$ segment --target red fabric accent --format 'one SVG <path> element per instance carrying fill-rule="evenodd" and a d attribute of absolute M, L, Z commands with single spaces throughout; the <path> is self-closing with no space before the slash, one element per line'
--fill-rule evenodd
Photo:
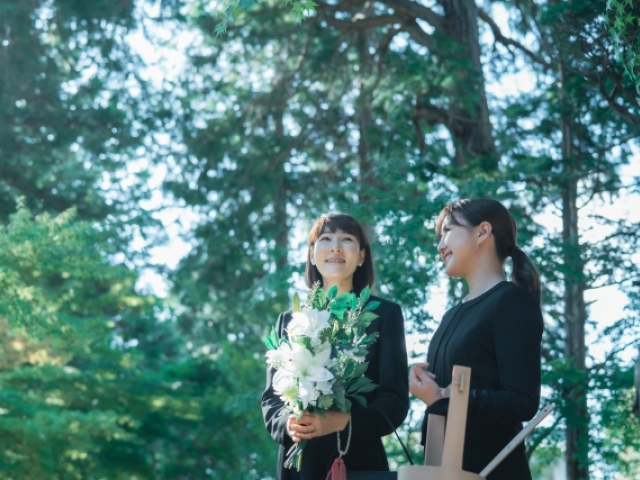
<path fill-rule="evenodd" d="M 341 457 L 337 457 L 334 461 L 330 470 L 327 475 L 326 480 L 347 480 L 347 476 L 346 467 Z"/>

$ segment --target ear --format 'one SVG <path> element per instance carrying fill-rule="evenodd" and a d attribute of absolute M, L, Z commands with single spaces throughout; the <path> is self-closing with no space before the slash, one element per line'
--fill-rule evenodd
<path fill-rule="evenodd" d="M 492 225 L 488 222 L 484 222 L 480 223 L 476 228 L 476 229 L 478 236 L 478 242 L 479 244 L 485 242 L 490 236 L 492 232 Z"/>
<path fill-rule="evenodd" d="M 359 260 L 358 262 L 359 266 L 363 265 L 366 258 L 366 252 L 364 248 L 360 250 L 359 255 Z"/>

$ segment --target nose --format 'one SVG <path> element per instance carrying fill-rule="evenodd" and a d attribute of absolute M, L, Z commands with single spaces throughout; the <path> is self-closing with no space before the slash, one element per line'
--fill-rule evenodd
<path fill-rule="evenodd" d="M 338 251 L 342 250 L 342 245 L 339 239 L 335 239 L 332 243 L 331 248 L 332 251 Z"/>
<path fill-rule="evenodd" d="M 444 237 L 440 237 L 439 242 L 437 245 L 437 249 L 439 253 L 442 253 L 445 247 L 444 241 Z"/>

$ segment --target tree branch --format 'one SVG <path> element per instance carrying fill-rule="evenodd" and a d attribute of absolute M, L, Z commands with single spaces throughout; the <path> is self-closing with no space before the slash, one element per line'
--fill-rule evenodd
<path fill-rule="evenodd" d="M 528 56 L 537 63 L 546 67 L 550 68 L 551 64 L 538 55 L 533 52 L 520 43 L 513 39 L 507 37 L 503 35 L 500 29 L 493 19 L 485 12 L 479 8 L 478 10 L 480 19 L 489 25 L 494 35 L 495 41 L 501 43 L 506 46 L 513 46 Z"/>
<path fill-rule="evenodd" d="M 427 34 L 419 25 L 414 19 L 407 19 L 402 25 L 402 29 L 409 34 L 412 39 L 419 44 L 431 50 L 433 45 L 433 41 L 431 35 Z"/>
<path fill-rule="evenodd" d="M 439 30 L 443 30 L 445 26 L 445 21 L 444 17 L 436 13 L 429 8 L 416 2 L 409 0 L 382 0 L 382 3 L 393 9 L 397 13 L 411 17 L 419 18 L 427 22 L 435 28 Z"/>
<path fill-rule="evenodd" d="M 403 18 L 393 15 L 381 15 L 375 17 L 360 19 L 353 21 L 344 21 L 335 19 L 334 17 L 328 16 L 321 18 L 330 25 L 341 30 L 348 31 L 358 31 L 374 27 L 385 26 L 396 23 L 403 23 Z"/>

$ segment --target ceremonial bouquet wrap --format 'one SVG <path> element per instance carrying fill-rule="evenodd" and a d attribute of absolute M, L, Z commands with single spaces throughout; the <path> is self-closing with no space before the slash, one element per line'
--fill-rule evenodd
<path fill-rule="evenodd" d="M 368 286 L 358 296 L 352 293 L 337 294 L 337 287 L 332 287 L 326 295 L 319 282 L 310 289 L 305 305 L 301 308 L 299 296 L 294 294 L 292 319 L 287 327 L 287 337 L 280 338 L 274 328 L 265 340 L 267 348 L 267 363 L 276 370 L 272 384 L 275 392 L 285 404 L 281 415 L 294 415 L 299 421 L 305 410 L 311 414 L 324 415 L 328 409 L 344 413 L 351 412 L 352 399 L 366 408 L 366 399 L 360 394 L 374 390 L 376 386 L 364 373 L 369 365 L 364 360 L 370 345 L 376 341 L 379 333 L 367 334 L 366 329 L 378 316 L 373 312 L 381 302 L 369 301 L 370 294 Z M 308 441 L 304 440 L 292 447 L 285 462 L 285 467 L 300 470 L 303 450 Z"/>

